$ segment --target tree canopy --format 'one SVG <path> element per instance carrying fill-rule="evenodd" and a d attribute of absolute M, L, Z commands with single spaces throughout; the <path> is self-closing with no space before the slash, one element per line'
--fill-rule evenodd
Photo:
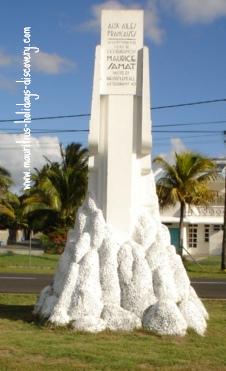
<path fill-rule="evenodd" d="M 57 227 L 68 228 L 72 226 L 75 218 L 75 214 L 77 209 L 80 205 L 86 193 L 88 168 L 87 165 L 88 154 L 87 150 L 77 143 L 72 143 L 64 149 L 62 145 L 60 146 L 61 158 L 61 162 L 53 162 L 46 158 L 47 164 L 40 170 L 36 169 L 32 177 L 34 184 L 30 191 L 27 194 L 24 200 L 24 211 L 34 228 L 39 229 L 50 230 Z"/>
<path fill-rule="evenodd" d="M 210 159 L 198 153 L 187 151 L 179 153 L 175 153 L 174 163 L 169 162 L 161 156 L 156 157 L 153 161 L 161 167 L 163 171 L 156 183 L 157 192 L 159 199 L 159 203 L 161 208 L 175 206 L 178 201 L 180 204 L 180 245 L 181 251 L 183 246 L 182 233 L 184 215 L 185 205 L 206 205 L 213 201 L 216 196 L 216 192 L 215 192 L 209 188 L 209 182 L 216 177 L 216 166 Z"/>
<path fill-rule="evenodd" d="M 4 168 L 0 166 L 0 216 L 7 217 L 11 219 L 15 219 L 15 212 L 14 207 L 19 204 L 19 202 L 18 197 L 9 190 L 10 187 L 13 183 L 11 176 L 11 174 Z"/>

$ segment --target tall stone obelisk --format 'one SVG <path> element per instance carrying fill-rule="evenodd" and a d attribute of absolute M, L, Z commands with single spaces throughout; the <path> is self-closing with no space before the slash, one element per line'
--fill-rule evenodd
<path fill-rule="evenodd" d="M 101 22 L 101 45 L 96 47 L 96 52 L 93 91 L 89 141 L 89 190 L 94 197 L 97 205 L 103 212 L 106 222 L 113 227 L 122 238 L 126 238 L 131 233 L 139 215 L 144 207 L 150 207 L 151 203 L 156 200 L 151 199 L 151 181 L 149 175 L 151 167 L 150 160 L 151 142 L 150 92 L 149 83 L 149 62 L 148 49 L 143 46 L 143 10 L 127 10 L 115 11 L 103 10 Z"/>
<path fill-rule="evenodd" d="M 150 160 L 150 99 L 149 94 L 148 51 L 143 45 L 143 11 L 122 11 L 103 11 L 101 27 L 101 46 L 97 46 L 96 55 L 89 146 L 89 191 L 83 204 L 78 211 L 73 229 L 69 231 L 64 252 L 61 257 L 57 271 L 51 284 L 42 290 L 34 310 L 36 314 L 56 325 L 70 325 L 74 330 L 96 332 L 104 330 L 131 330 L 143 327 L 162 335 L 185 335 L 187 329 L 191 328 L 201 335 L 205 333 L 208 314 L 191 286 L 182 262 L 171 243 L 168 229 L 161 224 L 157 199 Z"/>

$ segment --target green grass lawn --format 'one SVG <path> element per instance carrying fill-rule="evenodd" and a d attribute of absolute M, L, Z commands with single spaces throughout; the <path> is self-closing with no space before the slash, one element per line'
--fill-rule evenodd
<path fill-rule="evenodd" d="M 7 255 L 0 255 L 0 272 L 23 273 L 52 274 L 55 272 L 57 264 L 59 259 L 59 255 L 44 254 L 41 256 L 32 256 L 29 262 L 29 256 L 25 255 L 19 255 L 9 254 Z M 220 257 L 209 257 L 209 258 L 198 260 L 198 265 L 191 261 L 185 261 L 184 263 L 190 278 L 200 278 L 204 277 L 208 278 L 213 278 L 226 279 L 226 271 L 222 272 L 220 269 Z"/>
<path fill-rule="evenodd" d="M 204 278 L 204 277 L 208 278 L 213 278 L 226 279 L 226 271 L 221 271 L 220 268 L 220 263 L 221 261 L 220 257 L 209 257 L 207 258 L 198 260 L 198 264 L 192 261 L 185 261 L 184 263 L 189 277 L 194 278 Z"/>
<path fill-rule="evenodd" d="M 40 256 L 33 256 L 29 259 L 29 255 L 18 255 L 10 253 L 11 254 L 0 255 L 0 272 L 23 273 L 47 273 L 52 274 L 55 272 L 59 258 L 59 255 L 44 254 Z M 190 278 L 200 278 L 204 277 L 208 278 L 213 278 L 226 279 L 226 271 L 222 272 L 220 269 L 220 256 L 212 256 L 204 259 L 199 259 L 197 264 L 192 261 L 185 261 L 184 263 L 188 274 Z"/>
<path fill-rule="evenodd" d="M 226 301 L 205 301 L 210 317 L 207 333 L 205 337 L 201 337 L 190 331 L 186 337 L 159 337 L 144 331 L 135 331 L 131 333 L 109 332 L 103 332 L 98 334 L 76 333 L 69 329 L 63 328 L 53 328 L 46 326 L 42 326 L 33 319 L 31 314 L 36 295 L 0 294 L 0 371 L 11 370 L 33 370 L 61 370 L 65 371 L 72 370 L 179 370 L 188 371 L 226 370 Z"/>
<path fill-rule="evenodd" d="M 18 255 L 9 253 L 11 254 L 0 255 L 0 272 L 23 273 L 43 273 L 43 274 L 47 273 L 51 274 L 55 272 L 59 257 L 59 255 L 44 254 L 41 256 L 31 256 L 30 259 L 28 255 Z"/>

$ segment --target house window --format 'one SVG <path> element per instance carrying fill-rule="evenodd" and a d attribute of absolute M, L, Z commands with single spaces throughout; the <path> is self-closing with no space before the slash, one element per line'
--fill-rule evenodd
<path fill-rule="evenodd" d="M 205 242 L 209 242 L 209 236 L 210 232 L 209 234 L 210 230 L 210 225 L 204 225 L 204 240 Z"/>
<path fill-rule="evenodd" d="M 197 248 L 197 235 L 198 225 L 196 224 L 191 224 L 189 225 L 188 234 L 189 234 L 188 239 L 188 244 L 189 248 Z"/>
<path fill-rule="evenodd" d="M 223 230 L 223 225 L 219 225 L 221 224 L 217 225 L 213 225 L 213 231 L 218 232 L 218 231 Z"/>

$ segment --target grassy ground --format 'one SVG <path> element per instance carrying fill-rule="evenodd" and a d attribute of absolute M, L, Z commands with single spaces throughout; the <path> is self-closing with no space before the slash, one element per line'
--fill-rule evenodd
<path fill-rule="evenodd" d="M 41 256 L 31 256 L 29 261 L 29 256 L 8 254 L 10 255 L 0 255 L 0 272 L 23 273 L 43 273 L 52 274 L 55 272 L 59 257 L 59 255 L 44 254 Z M 185 261 L 184 263 L 188 273 L 189 277 L 194 278 L 200 278 L 204 277 L 208 278 L 213 278 L 226 279 L 226 271 L 222 272 L 220 269 L 220 257 L 211 257 L 204 259 L 199 259 L 197 265 L 192 261 Z"/>
<path fill-rule="evenodd" d="M 210 257 L 206 258 L 197 260 L 198 264 L 192 261 L 185 261 L 184 263 L 189 277 L 194 278 L 202 278 L 206 277 L 207 278 L 211 278 L 226 279 L 226 271 L 221 271 L 220 268 L 220 257 Z"/>
<path fill-rule="evenodd" d="M 30 259 L 28 255 L 4 254 L 6 255 L 0 255 L 0 272 L 23 273 L 43 273 L 43 274 L 47 273 L 51 274 L 55 272 L 57 263 L 58 263 L 59 255 L 44 254 L 41 256 L 31 256 Z"/>
<path fill-rule="evenodd" d="M 210 314 L 210 318 L 207 335 L 202 338 L 191 331 L 185 338 L 173 337 L 161 337 L 142 331 L 137 331 L 130 333 L 118 333 L 105 332 L 98 334 L 75 333 L 71 330 L 63 328 L 51 328 L 34 322 L 31 313 L 35 299 L 35 295 L 0 294 L 0 371 L 17 370 L 33 371 L 40 370 L 121 370 L 176 370 L 191 371 L 226 370 L 226 301 L 204 301 Z"/>

